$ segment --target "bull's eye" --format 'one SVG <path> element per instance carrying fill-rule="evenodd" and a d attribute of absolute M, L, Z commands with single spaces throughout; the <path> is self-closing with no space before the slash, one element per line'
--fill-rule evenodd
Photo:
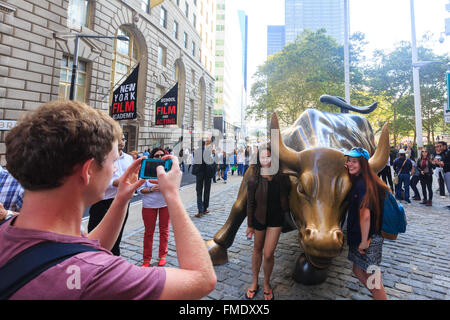
<path fill-rule="evenodd" d="M 298 183 L 297 187 L 298 193 L 303 194 L 305 197 L 306 195 L 306 193 L 304 188 L 301 182 L 299 183 Z"/>

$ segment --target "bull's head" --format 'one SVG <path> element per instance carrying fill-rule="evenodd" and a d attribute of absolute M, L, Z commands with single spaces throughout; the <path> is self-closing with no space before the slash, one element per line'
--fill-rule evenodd
<path fill-rule="evenodd" d="M 328 266 L 332 259 L 341 253 L 343 246 L 343 233 L 341 229 L 347 208 L 346 197 L 351 188 L 351 181 L 347 170 L 344 166 L 345 162 L 345 155 L 340 151 L 329 148 L 317 148 L 309 149 L 298 152 L 285 145 L 280 134 L 278 146 L 275 142 L 272 146 L 272 153 L 275 157 L 279 154 L 280 171 L 285 174 L 289 174 L 291 183 L 290 202 L 290 209 L 298 229 L 298 237 L 308 259 L 312 264 L 319 268 Z M 384 126 L 376 152 L 368 161 L 373 171 L 378 172 L 386 165 L 389 154 L 389 141 L 387 124 Z M 271 123 L 271 129 L 279 129 L 278 118 L 274 112 Z"/>

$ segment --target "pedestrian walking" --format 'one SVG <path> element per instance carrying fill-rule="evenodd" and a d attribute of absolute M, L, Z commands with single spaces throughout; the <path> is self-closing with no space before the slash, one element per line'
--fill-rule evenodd
<path fill-rule="evenodd" d="M 241 149 L 238 154 L 237 156 L 238 168 L 238 174 L 239 176 L 243 176 L 244 175 L 244 171 L 245 155 L 243 150 Z"/>
<path fill-rule="evenodd" d="M 217 156 L 216 151 L 213 147 L 212 151 L 212 155 L 214 162 L 213 166 L 214 168 L 213 183 L 217 183 L 217 169 L 218 171 Z"/>
<path fill-rule="evenodd" d="M 164 266 L 166 263 L 166 257 L 168 253 L 169 227 L 169 213 L 167 204 L 161 192 L 159 184 L 154 184 L 147 180 L 138 190 L 143 196 L 142 203 L 142 216 L 145 228 L 143 243 L 143 267 L 149 267 L 151 263 L 154 234 L 157 218 L 159 222 L 159 233 L 160 237 L 159 246 L 159 259 L 158 266 Z M 150 158 L 156 159 L 160 159 L 167 154 L 163 148 L 154 148 L 150 154 Z"/>
<path fill-rule="evenodd" d="M 181 151 L 180 149 L 179 154 L 180 168 L 182 172 L 185 172 L 185 154 L 183 148 L 181 148 Z"/>
<path fill-rule="evenodd" d="M 391 160 L 389 156 L 386 166 L 378 173 L 378 176 L 384 181 L 387 186 L 388 182 L 391 188 L 392 192 L 394 192 L 394 185 L 392 179 L 391 165 L 390 167 Z"/>
<path fill-rule="evenodd" d="M 417 188 L 417 185 L 420 179 L 420 170 L 417 166 L 417 162 L 413 161 L 415 160 L 410 159 L 412 163 L 413 168 L 411 174 L 410 186 L 414 192 L 413 200 L 420 201 L 421 199 L 420 193 L 419 192 Z"/>
<path fill-rule="evenodd" d="M 244 161 L 244 176 L 250 165 L 251 151 L 251 150 L 250 146 L 247 146 L 244 153 L 245 160 Z"/>
<path fill-rule="evenodd" d="M 379 267 L 382 257 L 382 247 L 384 239 L 381 235 L 382 218 L 385 193 L 389 192 L 389 188 L 379 179 L 369 166 L 369 153 L 363 148 L 357 147 L 352 149 L 344 155 L 348 157 L 345 165 L 348 170 L 352 183 L 352 187 L 347 197 L 349 204 L 347 219 L 347 240 L 349 248 L 348 258 L 353 264 L 353 273 L 360 281 L 372 294 L 374 299 L 379 300 L 387 300 L 385 289 L 382 280 L 381 271 Z M 374 283 L 379 285 L 374 287 L 368 283 L 373 271 L 378 279 Z"/>
<path fill-rule="evenodd" d="M 198 149 L 194 151 L 194 163 L 192 171 L 192 174 L 196 176 L 196 184 L 197 204 L 198 212 L 195 217 L 199 218 L 206 214 L 210 212 L 208 209 L 209 205 L 210 191 L 211 187 L 211 181 L 213 177 L 215 170 L 215 163 L 212 157 L 212 147 L 210 139 L 205 140 L 207 141 L 200 141 L 200 145 Z"/>
<path fill-rule="evenodd" d="M 24 195 L 24 189 L 16 179 L 4 168 L 0 164 L 0 221 L 7 219 L 19 213 L 22 207 Z M 0 158 L 1 161 L 1 155 Z"/>
<path fill-rule="evenodd" d="M 396 192 L 395 196 L 397 200 L 402 200 L 402 190 L 404 187 L 404 200 L 409 203 L 411 203 L 409 196 L 409 192 L 410 192 L 409 188 L 410 176 L 412 169 L 412 165 L 411 160 L 406 158 L 406 153 L 404 149 L 400 149 L 398 154 L 399 156 L 394 162 L 394 170 L 398 177 L 398 184 L 396 188 Z"/>
<path fill-rule="evenodd" d="M 220 166 L 220 169 L 222 173 L 222 179 L 224 180 L 224 184 L 228 183 L 227 182 L 227 176 L 229 167 L 228 162 L 227 155 L 225 151 L 223 151 L 222 154 Z"/>
<path fill-rule="evenodd" d="M 441 161 L 437 161 L 436 164 L 443 168 L 444 176 L 444 180 L 447 187 L 447 191 L 449 195 L 450 193 L 450 152 L 447 148 L 447 143 L 444 141 L 440 141 L 439 143 L 441 147 L 442 152 L 441 150 L 442 159 Z M 450 206 L 447 206 L 448 209 L 450 209 Z"/>
<path fill-rule="evenodd" d="M 271 167 L 271 150 L 269 146 L 261 148 L 257 156 L 257 163 L 253 166 L 251 174 L 248 180 L 247 193 L 247 216 L 248 226 L 246 230 L 247 238 L 251 239 L 254 235 L 254 245 L 252 255 L 252 282 L 244 297 L 248 299 L 253 299 L 257 293 L 259 289 L 258 279 L 261 266 L 263 266 L 264 276 L 264 300 L 274 300 L 274 294 L 270 281 L 275 261 L 274 254 L 284 222 L 284 213 L 288 211 L 288 191 L 286 188 L 289 184 L 288 178 L 283 175 L 264 175 L 263 169 Z"/>
<path fill-rule="evenodd" d="M 421 157 L 417 161 L 417 166 L 420 171 L 420 175 L 419 177 L 422 189 L 423 200 L 420 204 L 424 204 L 427 206 L 432 206 L 433 190 L 432 192 L 433 172 L 433 166 L 429 152 L 426 150 L 421 150 Z M 427 193 L 427 188 L 428 190 L 428 196 Z"/>
<path fill-rule="evenodd" d="M 234 173 L 237 169 L 238 164 L 237 161 L 237 154 L 236 150 L 234 150 L 230 157 L 229 161 L 231 165 L 231 172 L 233 176 L 234 174 Z"/>
<path fill-rule="evenodd" d="M 443 168 L 439 166 L 438 162 L 442 161 L 443 159 L 442 154 L 441 145 L 438 141 L 435 145 L 435 150 L 433 154 L 432 155 L 432 160 L 433 164 L 435 167 L 434 173 L 436 178 L 438 182 L 439 188 L 438 190 L 441 197 L 445 197 L 445 184 Z"/>

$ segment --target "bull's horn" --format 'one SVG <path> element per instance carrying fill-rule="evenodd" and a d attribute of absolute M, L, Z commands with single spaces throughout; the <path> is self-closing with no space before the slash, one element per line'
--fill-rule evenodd
<path fill-rule="evenodd" d="M 372 170 L 377 173 L 381 171 L 386 165 L 388 160 L 390 148 L 389 141 L 389 135 L 388 124 L 386 123 L 383 127 L 382 132 L 380 136 L 376 150 L 372 157 L 369 160 L 369 164 Z"/>
<path fill-rule="evenodd" d="M 270 129 L 273 130 L 278 130 L 278 143 L 272 143 L 272 154 L 279 155 L 280 162 L 282 171 L 285 173 L 290 173 L 291 170 L 295 170 L 293 172 L 299 168 L 300 159 L 299 158 L 299 153 L 292 149 L 286 146 L 283 142 L 277 115 L 274 111 L 271 118 Z"/>

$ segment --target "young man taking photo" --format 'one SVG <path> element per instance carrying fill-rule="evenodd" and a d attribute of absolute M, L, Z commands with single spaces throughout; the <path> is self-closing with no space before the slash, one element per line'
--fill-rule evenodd
<path fill-rule="evenodd" d="M 113 175 L 117 169 L 114 164 L 118 157 L 118 142 L 123 134 L 120 126 L 106 114 L 77 101 L 57 101 L 47 103 L 27 114 L 9 133 L 6 138 L 7 169 L 21 184 L 26 191 L 20 214 L 0 225 L 0 279 L 5 279 L 1 272 L 20 254 L 33 246 L 47 242 L 55 242 L 67 244 L 83 244 L 96 250 L 76 254 L 46 270 L 28 281 L 6 299 L 199 299 L 213 290 L 216 283 L 216 277 L 209 255 L 202 239 L 183 207 L 179 194 L 181 175 L 176 157 L 168 156 L 173 162 L 172 169 L 166 173 L 162 167 L 158 167 L 158 180 L 161 191 L 167 202 L 175 239 L 179 268 L 144 268 L 131 264 L 122 258 L 112 255 L 110 251 L 118 237 L 129 201 L 135 190 L 146 181 L 137 179 L 142 158 L 136 159 L 119 179 L 117 193 L 107 213 L 98 226 L 87 235 L 81 233 L 81 218 L 86 208 L 102 199 Z M 75 275 L 77 279 L 72 284 L 71 277 Z"/>

